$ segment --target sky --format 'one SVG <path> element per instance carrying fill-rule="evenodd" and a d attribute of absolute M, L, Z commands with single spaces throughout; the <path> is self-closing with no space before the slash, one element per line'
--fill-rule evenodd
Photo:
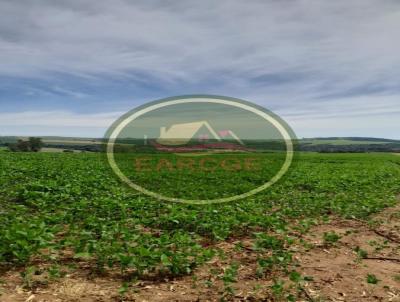
<path fill-rule="evenodd" d="M 0 135 L 14 135 L 102 137 L 113 121 L 126 112 L 144 103 L 166 97 L 190 94 L 211 94 L 240 98 L 263 106 L 279 115 L 291 125 L 298 137 L 358 136 L 400 139 L 400 0 L 255 0 L 183 1 L 73 0 L 65 1 L 43 0 L 0 0 Z"/>

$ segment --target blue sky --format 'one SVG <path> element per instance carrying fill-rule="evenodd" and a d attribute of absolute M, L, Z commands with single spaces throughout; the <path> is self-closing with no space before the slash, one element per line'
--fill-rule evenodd
<path fill-rule="evenodd" d="M 209 1 L 124 1 L 74 0 L 63 3 L 49 0 L 27 1 L 2 0 L 0 7 L 0 135 L 31 135 L 102 136 L 107 128 L 118 116 L 140 104 L 156 99 L 183 94 L 215 94 L 241 98 L 262 105 L 280 115 L 292 126 L 299 137 L 332 136 L 369 136 L 400 139 L 400 2 L 395 0 L 351 0 L 341 1 L 301 0 L 241 1 L 231 0 Z"/>

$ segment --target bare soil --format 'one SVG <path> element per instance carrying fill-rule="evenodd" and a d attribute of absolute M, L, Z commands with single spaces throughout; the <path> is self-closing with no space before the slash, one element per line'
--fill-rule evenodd
<path fill-rule="evenodd" d="M 0 302 L 77 301 L 87 302 L 102 301 L 147 301 L 151 302 L 174 301 L 286 301 L 284 297 L 280 298 L 272 294 L 271 286 L 276 279 L 288 280 L 279 272 L 271 272 L 261 277 L 256 274 L 258 254 L 252 250 L 252 241 L 247 238 L 218 243 L 216 247 L 224 251 L 225 257 L 217 257 L 195 271 L 193 275 L 170 279 L 163 279 L 133 282 L 126 293 L 122 297 L 118 292 L 124 279 L 117 271 L 94 275 L 88 264 L 84 262 L 77 263 L 77 268 L 68 270 L 65 276 L 50 281 L 46 274 L 33 275 L 29 282 L 21 277 L 21 269 L 12 269 L 0 275 Z M 400 302 L 400 204 L 375 215 L 371 223 L 355 220 L 348 220 L 334 217 L 328 222 L 312 227 L 306 235 L 299 235 L 303 242 L 295 245 L 295 260 L 298 266 L 296 270 L 306 276 L 308 281 L 302 281 L 301 289 L 297 291 L 295 301 L 377 301 Z M 235 293 L 230 294 L 220 277 L 232 261 L 236 261 L 240 264 L 238 269 L 237 282 L 232 284 Z M 324 233 L 333 232 L 341 236 L 337 242 L 327 242 L 324 238 Z M 376 284 L 367 282 L 367 275 L 374 275 L 377 279 Z M 239 242 L 243 248 L 238 248 Z"/>

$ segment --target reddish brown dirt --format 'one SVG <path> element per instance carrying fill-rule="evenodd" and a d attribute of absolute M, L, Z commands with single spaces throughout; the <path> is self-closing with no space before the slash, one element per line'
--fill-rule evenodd
<path fill-rule="evenodd" d="M 400 252 L 400 239 L 393 233 L 399 230 L 400 218 L 392 219 L 391 214 L 400 213 L 400 207 L 385 210 L 379 217 L 389 218 L 381 226 L 369 227 L 358 222 L 335 219 L 328 224 L 315 227 L 308 239 L 313 242 L 315 247 L 308 251 L 299 254 L 298 259 L 301 265 L 301 270 L 304 274 L 313 276 L 314 280 L 307 285 L 310 295 L 315 298 L 321 298 L 325 301 L 400 301 Z M 321 239 L 324 233 L 333 231 L 343 236 L 334 246 L 325 246 Z M 368 284 L 367 279 L 368 274 L 375 275 L 379 280 L 377 284 Z M 355 250 L 358 247 L 368 253 L 366 259 L 362 259 Z"/>
<path fill-rule="evenodd" d="M 279 272 L 270 273 L 263 277 L 256 276 L 258 254 L 251 250 L 252 244 L 251 239 L 242 239 L 237 241 L 219 243 L 216 247 L 224 251 L 226 257 L 217 257 L 195 271 L 193 275 L 172 279 L 163 279 L 155 281 L 140 281 L 132 284 L 123 297 L 118 294 L 122 279 L 118 272 L 109 272 L 101 276 L 93 275 L 85 262 L 79 263 L 77 269 L 71 270 L 63 277 L 56 280 L 49 280 L 45 273 L 32 276 L 29 287 L 20 275 L 21 270 L 13 269 L 1 275 L 2 284 L 0 284 L 0 302 L 79 301 L 87 302 L 114 301 L 147 301 L 151 302 L 172 301 L 219 301 L 223 298 L 234 301 L 282 301 L 273 295 L 270 288 L 275 278 L 287 279 Z M 307 276 L 312 277 L 312 280 L 302 282 L 302 289 L 295 293 L 297 296 L 296 301 L 371 301 L 400 302 L 400 206 L 387 209 L 374 217 L 373 222 L 369 224 L 355 220 L 346 220 L 334 217 L 329 222 L 312 227 L 302 238 L 308 245 L 298 243 L 295 247 L 295 259 L 298 264 L 296 270 Z M 239 263 L 237 282 L 232 284 L 235 294 L 229 294 L 220 278 L 224 271 L 233 260 Z M 336 242 L 329 244 L 323 241 L 324 233 L 333 231 L 342 237 Z M 379 281 L 375 285 L 367 282 L 367 274 L 376 276 Z M 354 251 L 358 247 L 364 251 L 365 260 Z M 235 246 L 240 242 L 244 248 L 239 249 Z"/>

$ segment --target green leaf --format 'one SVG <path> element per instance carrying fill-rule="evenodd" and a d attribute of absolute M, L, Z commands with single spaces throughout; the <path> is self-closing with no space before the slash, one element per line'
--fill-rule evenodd
<path fill-rule="evenodd" d="M 168 266 L 172 265 L 172 264 L 169 258 L 166 254 L 162 254 L 160 258 L 161 258 L 161 261 L 163 265 Z"/>
<path fill-rule="evenodd" d="M 77 259 L 78 258 L 85 259 L 89 259 L 91 257 L 90 253 L 86 252 L 82 252 L 80 253 L 76 253 L 73 258 Z"/>

